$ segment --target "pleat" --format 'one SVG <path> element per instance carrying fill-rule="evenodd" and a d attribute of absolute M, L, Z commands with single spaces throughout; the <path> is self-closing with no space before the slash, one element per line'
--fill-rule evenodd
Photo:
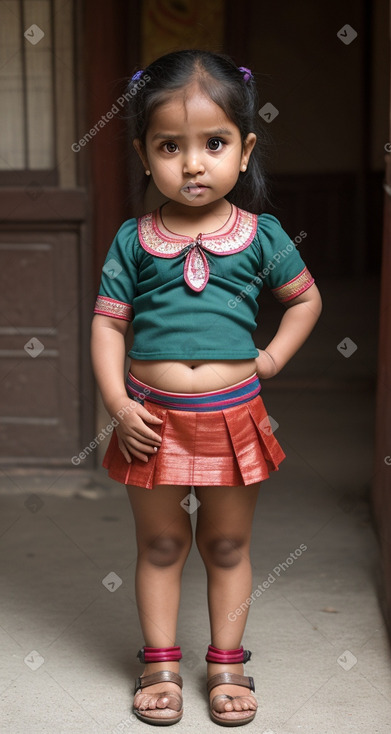
<path fill-rule="evenodd" d="M 223 412 L 231 438 L 243 484 L 248 485 L 268 478 L 271 471 L 278 470 L 278 466 L 285 457 L 284 452 L 272 433 L 265 434 L 259 426 L 267 417 L 267 412 L 260 396 L 258 396 L 242 406 L 229 410 Z M 239 411 L 240 407 L 244 409 Z"/>
<path fill-rule="evenodd" d="M 249 412 L 252 418 L 260 441 L 262 446 L 263 454 L 268 465 L 270 471 L 277 471 L 279 464 L 287 457 L 279 444 L 272 431 L 266 408 L 261 397 L 257 396 L 258 397 L 246 404 Z M 265 422 L 270 429 L 265 431 Z M 262 423 L 262 428 L 260 427 Z"/>
<path fill-rule="evenodd" d="M 195 449 L 194 479 L 193 483 L 195 486 L 208 484 L 216 486 L 234 486 L 240 484 L 241 477 L 224 417 L 225 410 L 207 413 L 198 413 Z M 241 409 L 239 406 L 233 410 Z"/>
<path fill-rule="evenodd" d="M 194 436 L 198 414 L 192 412 L 174 411 L 167 409 L 161 446 L 158 450 L 152 476 L 153 484 L 187 484 L 191 485 L 194 472 Z M 150 412 L 154 412 L 154 406 L 146 401 L 145 405 Z"/>

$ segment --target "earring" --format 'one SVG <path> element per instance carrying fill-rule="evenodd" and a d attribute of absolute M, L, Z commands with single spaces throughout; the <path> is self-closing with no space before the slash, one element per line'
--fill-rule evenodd
<path fill-rule="evenodd" d="M 145 173 L 148 177 L 151 173 L 149 169 L 146 169 L 145 172 Z"/>
<path fill-rule="evenodd" d="M 247 167 L 246 163 L 245 165 L 244 163 L 241 167 L 241 171 L 244 172 L 246 171 Z"/>

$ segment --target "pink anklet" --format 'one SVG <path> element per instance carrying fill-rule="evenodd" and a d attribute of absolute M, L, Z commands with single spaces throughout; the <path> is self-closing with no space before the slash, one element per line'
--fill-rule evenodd
<path fill-rule="evenodd" d="M 172 661 L 179 661 L 182 657 L 180 646 L 176 646 L 161 648 L 145 646 L 138 651 L 137 656 L 142 664 L 143 663 Z"/>
<path fill-rule="evenodd" d="M 207 662 L 231 664 L 236 663 L 245 663 L 250 660 L 252 652 L 248 650 L 244 650 L 242 645 L 240 648 L 228 650 L 223 650 L 209 644 L 207 653 L 205 659 Z"/>

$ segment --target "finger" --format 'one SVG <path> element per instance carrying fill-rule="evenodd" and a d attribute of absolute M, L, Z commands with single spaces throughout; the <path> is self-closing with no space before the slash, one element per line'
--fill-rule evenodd
<path fill-rule="evenodd" d="M 130 442 L 120 438 L 118 438 L 119 447 L 122 452 L 129 463 L 132 461 L 132 457 L 134 456 L 144 461 L 147 461 L 149 457 L 143 452 L 134 446 L 130 444 Z M 141 448 L 144 447 L 140 444 Z"/>
<path fill-rule="evenodd" d="M 121 438 L 118 437 L 118 443 L 119 447 L 125 458 L 129 463 L 133 460 L 124 442 Z"/>
<path fill-rule="evenodd" d="M 133 440 L 138 441 L 145 446 L 160 446 L 162 441 L 161 437 L 148 429 L 142 422 L 139 426 L 121 426 L 121 435 L 124 441 L 128 444 Z"/>
<path fill-rule="evenodd" d="M 132 452 L 133 456 L 143 461 L 143 462 L 147 462 L 149 460 L 149 456 L 142 452 L 132 448 Z"/>
<path fill-rule="evenodd" d="M 132 451 L 135 449 L 139 451 L 143 452 L 147 454 L 154 454 L 159 448 L 156 446 L 149 445 L 142 441 L 132 436 L 126 443 L 128 451 Z"/>
<path fill-rule="evenodd" d="M 144 419 L 138 415 L 138 420 L 136 424 L 133 428 L 136 433 L 137 438 L 144 440 L 149 444 L 156 444 L 160 445 L 162 440 L 160 435 L 151 429 L 144 423 Z"/>
<path fill-rule="evenodd" d="M 154 415 L 147 410 L 147 409 L 140 405 L 141 409 L 141 410 L 138 414 L 144 421 L 154 423 L 161 423 L 164 421 L 163 420 Z"/>

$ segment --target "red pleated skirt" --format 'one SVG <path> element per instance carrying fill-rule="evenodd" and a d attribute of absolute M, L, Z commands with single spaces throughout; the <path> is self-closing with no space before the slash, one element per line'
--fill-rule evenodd
<path fill-rule="evenodd" d="M 163 438 L 158 451 L 145 462 L 133 456 L 129 464 L 118 447 L 117 435 L 114 430 L 102 463 L 111 478 L 126 485 L 133 485 L 151 489 L 158 485 L 221 486 L 235 486 L 248 485 L 268 479 L 270 472 L 277 470 L 285 455 L 273 433 L 262 398 L 258 395 L 244 403 L 223 409 L 204 412 L 171 409 L 145 399 L 142 404 L 151 413 L 162 419 L 162 424 L 149 426 Z"/>

